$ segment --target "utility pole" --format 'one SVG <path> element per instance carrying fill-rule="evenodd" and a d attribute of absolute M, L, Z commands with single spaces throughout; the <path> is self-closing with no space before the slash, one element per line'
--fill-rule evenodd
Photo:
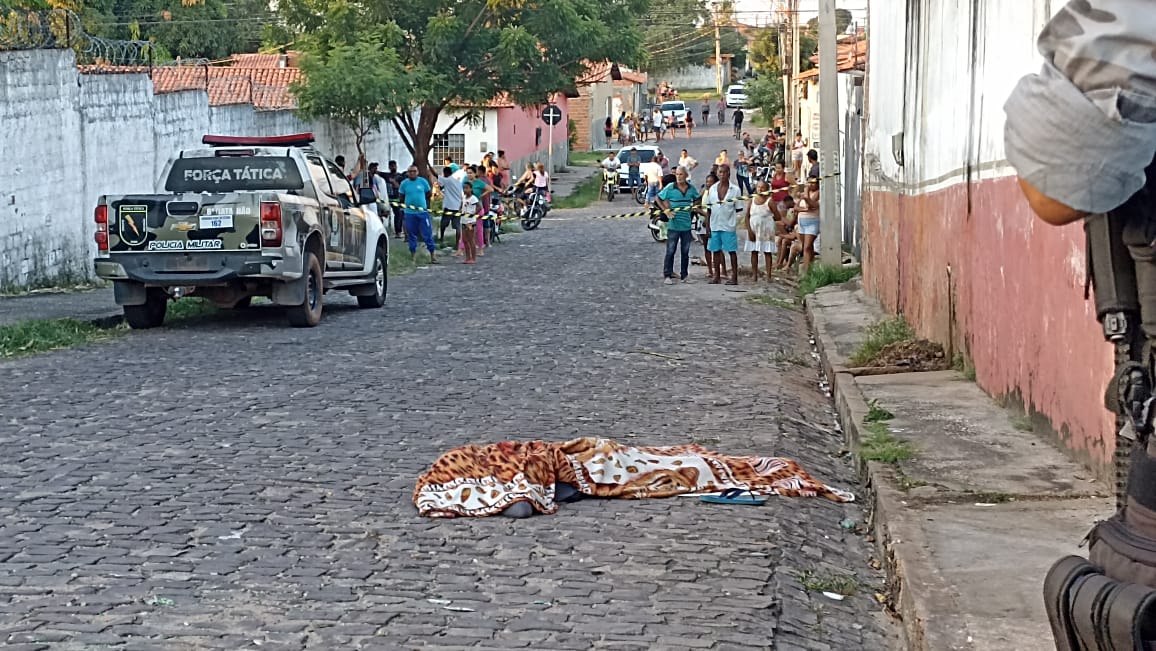
<path fill-rule="evenodd" d="M 820 184 L 820 260 L 827 265 L 841 265 L 842 223 L 840 200 L 841 177 L 831 176 L 839 171 L 839 117 L 835 0 L 819 0 L 820 116 L 820 169 L 823 179 Z"/>
<path fill-rule="evenodd" d="M 790 115 L 790 98 L 789 94 L 790 82 L 790 71 L 787 64 L 787 60 L 788 54 L 785 46 L 786 44 L 785 31 L 786 27 L 783 21 L 780 21 L 777 27 L 779 48 L 778 46 L 779 61 L 783 93 L 783 112 L 784 120 Z M 789 123 L 785 121 L 783 125 L 784 129 L 789 131 Z M 768 121 L 770 124 L 774 116 L 767 116 Z"/>
<path fill-rule="evenodd" d="M 714 39 L 716 70 L 716 92 L 721 98 L 723 90 L 723 78 L 721 54 L 721 43 L 719 21 L 719 9 L 717 1 L 713 6 L 714 18 Z"/>
<path fill-rule="evenodd" d="M 792 43 L 791 47 L 792 65 L 790 96 L 791 113 L 789 119 L 788 143 L 793 138 L 794 134 L 800 131 L 799 118 L 798 96 L 796 84 L 800 73 L 800 45 L 798 0 L 791 0 Z"/>

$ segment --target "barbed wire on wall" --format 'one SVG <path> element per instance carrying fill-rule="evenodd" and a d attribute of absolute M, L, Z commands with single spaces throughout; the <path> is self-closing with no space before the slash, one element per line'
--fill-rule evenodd
<path fill-rule="evenodd" d="M 80 18 L 73 11 L 57 9 L 44 11 L 9 10 L 0 14 L 0 51 L 12 51 L 42 49 L 73 49 L 78 65 L 92 69 L 115 67 L 148 67 L 152 65 L 154 46 L 150 41 L 111 39 L 95 36 L 87 33 Z"/>

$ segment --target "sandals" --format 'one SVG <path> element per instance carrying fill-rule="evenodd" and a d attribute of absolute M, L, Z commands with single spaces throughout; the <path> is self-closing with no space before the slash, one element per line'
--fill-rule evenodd
<path fill-rule="evenodd" d="M 706 495 L 700 496 L 700 501 L 705 503 L 735 505 L 762 506 L 768 499 L 754 493 L 748 489 L 732 488 L 723 491 L 716 495 Z"/>

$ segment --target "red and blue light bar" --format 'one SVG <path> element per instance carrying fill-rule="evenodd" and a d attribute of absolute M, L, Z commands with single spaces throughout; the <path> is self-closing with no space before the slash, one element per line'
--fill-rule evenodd
<path fill-rule="evenodd" d="M 203 144 L 213 146 L 277 146 L 296 147 L 307 146 L 315 141 L 313 133 L 303 133 L 279 136 L 262 137 L 238 136 L 204 135 L 202 139 Z"/>

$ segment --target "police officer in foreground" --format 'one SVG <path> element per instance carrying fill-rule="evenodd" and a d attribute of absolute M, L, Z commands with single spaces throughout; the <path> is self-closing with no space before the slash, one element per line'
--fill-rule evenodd
<path fill-rule="evenodd" d="M 1088 243 L 1088 266 L 1099 321 L 1116 354 L 1116 371 L 1105 394 L 1105 405 L 1117 414 L 1117 513 L 1090 532 L 1089 561 L 1073 556 L 1057 561 L 1045 580 L 1044 597 L 1059 651 L 1114 649 L 1156 651 L 1156 436 L 1152 436 L 1156 415 L 1156 209 L 1156 5 L 1152 0 L 1071 0 L 1045 27 L 1037 44 L 1046 61 L 1040 73 L 1022 78 L 1006 104 L 1005 150 L 1031 208 L 1043 221 L 1057 226 L 1083 219 Z"/>

